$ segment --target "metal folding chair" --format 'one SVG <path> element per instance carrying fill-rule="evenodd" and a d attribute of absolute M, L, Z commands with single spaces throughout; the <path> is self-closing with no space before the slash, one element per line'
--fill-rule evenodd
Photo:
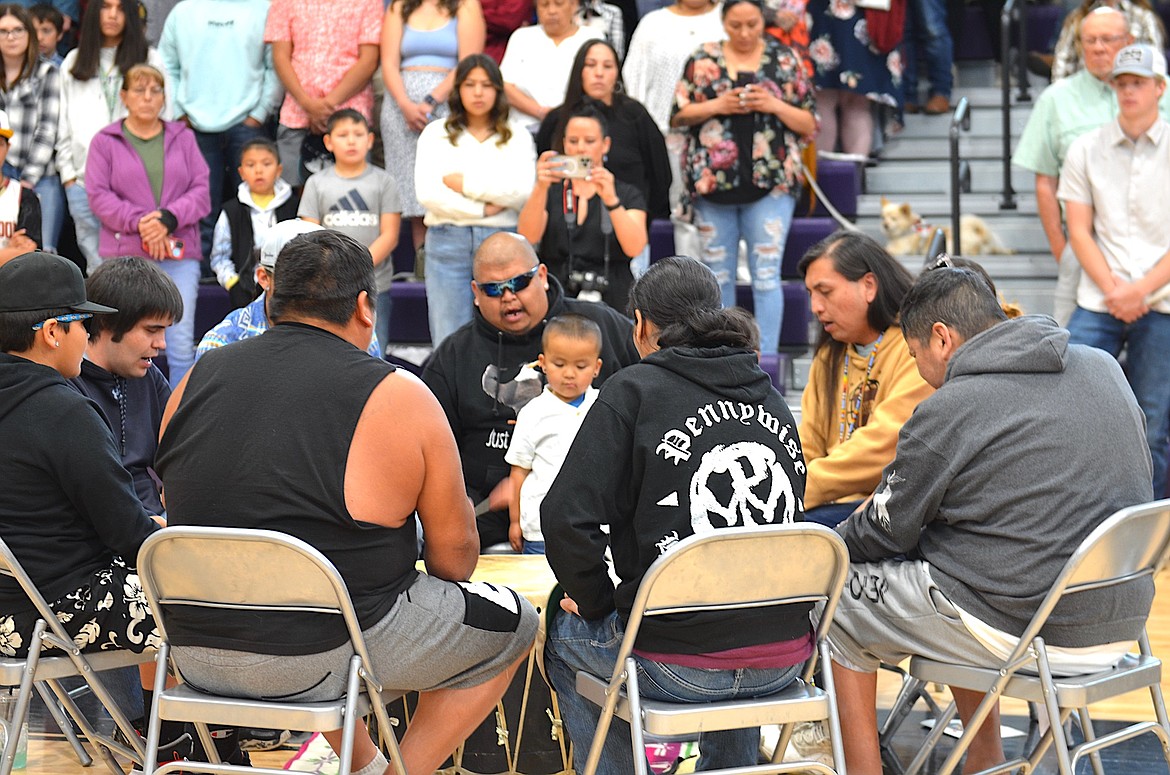
<path fill-rule="evenodd" d="M 845 772 L 839 720 L 831 670 L 823 670 L 823 688 L 811 685 L 818 655 L 827 666 L 829 657 L 826 637 L 848 570 L 848 553 L 843 541 L 830 529 L 810 523 L 726 529 L 680 541 L 649 567 L 638 589 L 612 676 L 607 680 L 584 672 L 577 673 L 576 689 L 582 696 L 603 708 L 583 775 L 594 775 L 614 714 L 629 723 L 637 775 L 646 775 L 645 737 L 693 739 L 695 731 L 727 730 L 780 723 L 781 734 L 770 764 L 719 771 L 762 775 L 799 771 L 824 773 Z M 709 703 L 669 703 L 644 699 L 640 694 L 632 651 L 644 616 L 754 608 L 804 602 L 824 604 L 816 635 L 816 648 L 799 679 L 780 693 L 766 697 Z M 829 724 L 835 768 L 813 761 L 781 763 L 795 722 L 822 720 Z"/>
<path fill-rule="evenodd" d="M 375 713 L 383 742 L 399 772 L 406 772 L 385 705 L 399 695 L 385 696 L 371 665 L 362 632 L 345 583 L 334 566 L 322 553 L 301 540 L 277 531 L 199 527 L 169 527 L 150 536 L 141 547 L 138 560 L 140 577 L 162 638 L 158 659 L 158 672 L 146 746 L 147 762 L 155 762 L 162 719 L 194 723 L 210 762 L 170 762 L 152 771 L 158 775 L 180 771 L 191 772 L 285 775 L 283 770 L 225 764 L 220 761 L 206 724 L 316 731 L 344 730 L 339 775 L 349 775 L 355 736 L 359 728 L 358 719 Z M 210 694 L 182 684 L 165 689 L 165 669 L 169 664 L 181 681 L 183 666 L 174 659 L 166 632 L 168 623 L 178 619 L 184 606 L 255 612 L 299 612 L 342 616 L 354 651 L 349 666 L 345 695 L 330 702 L 271 701 Z"/>
<path fill-rule="evenodd" d="M 3 720 L 8 732 L 0 765 L 0 775 L 9 775 L 14 763 L 20 730 L 27 719 L 34 687 L 84 767 L 94 762 L 80 743 L 73 729 L 74 722 L 112 772 L 122 775 L 123 769 L 114 758 L 111 751 L 137 762 L 142 761 L 144 752 L 138 735 L 96 673 L 100 671 L 136 665 L 154 660 L 154 653 L 137 654 L 127 650 L 112 650 L 84 653 L 74 643 L 29 576 L 6 544 L 0 539 L 0 574 L 15 579 L 38 613 L 26 658 L 0 658 L 0 686 L 19 688 L 11 719 Z M 70 693 L 60 685 L 60 679 L 75 676 L 82 678 L 107 711 L 132 747 L 128 748 L 109 735 L 99 734 L 75 703 Z"/>
<path fill-rule="evenodd" d="M 1041 631 L 1062 597 L 1089 590 L 1105 588 L 1156 574 L 1170 560 L 1170 499 L 1123 509 L 1111 516 L 1088 535 L 1067 562 L 1006 661 L 998 669 L 937 662 L 914 656 L 908 670 L 912 679 L 987 693 L 937 773 L 947 775 L 956 770 L 974 735 L 1003 695 L 1037 704 L 1047 716 L 1048 729 L 1031 750 L 997 768 L 987 769 L 982 775 L 1024 768 L 1024 772 L 1033 772 L 1050 746 L 1055 747 L 1060 775 L 1072 775 L 1080 758 L 1089 755 L 1096 775 L 1103 775 L 1099 751 L 1148 732 L 1157 736 L 1170 765 L 1170 725 L 1160 687 L 1161 661 L 1152 655 L 1144 627 L 1138 642 L 1139 653 L 1127 655 L 1111 669 L 1083 675 L 1053 676 Z M 1097 738 L 1087 706 L 1138 689 L 1149 689 L 1157 722 L 1138 722 Z M 940 718 L 906 771 L 912 774 L 920 771 L 957 710 L 953 701 Z M 1075 710 L 1085 741 L 1071 746 L 1064 732 L 1065 724 Z"/>

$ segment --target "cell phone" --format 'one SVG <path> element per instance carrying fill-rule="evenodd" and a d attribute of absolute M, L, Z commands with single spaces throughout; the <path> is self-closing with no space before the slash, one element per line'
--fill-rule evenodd
<path fill-rule="evenodd" d="M 736 75 L 735 84 L 738 87 L 746 87 L 752 84 L 756 83 L 756 74 L 753 72 L 741 72 Z"/>
<path fill-rule="evenodd" d="M 559 154 L 552 157 L 551 161 L 558 166 L 567 178 L 583 179 L 587 177 L 591 170 L 593 159 L 587 156 L 574 156 Z"/>
<path fill-rule="evenodd" d="M 182 240 L 171 237 L 167 237 L 169 257 L 177 260 L 185 257 L 185 244 Z"/>

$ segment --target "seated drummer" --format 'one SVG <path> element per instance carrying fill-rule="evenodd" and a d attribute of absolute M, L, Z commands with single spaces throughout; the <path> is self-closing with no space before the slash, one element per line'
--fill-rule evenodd
<path fill-rule="evenodd" d="M 58 256 L 33 251 L 0 266 L 0 435 L 5 451 L 0 462 L 0 534 L 58 618 L 65 630 L 84 651 L 120 648 L 138 653 L 157 646 L 157 635 L 133 565 L 143 539 L 158 529 L 137 497 L 131 476 L 122 465 L 113 438 L 95 403 L 72 388 L 65 380 L 78 376 L 89 335 L 81 320 L 119 310 L 87 301 L 84 281 L 76 264 Z M 0 655 L 15 657 L 27 655 L 38 614 L 13 578 L 0 577 Z"/>
<path fill-rule="evenodd" d="M 477 562 L 479 544 L 472 507 L 466 496 L 455 442 L 440 405 L 421 381 L 366 353 L 373 332 L 375 283 L 369 250 L 336 231 L 324 230 L 291 239 L 277 257 L 269 310 L 276 325 L 264 334 L 205 354 L 180 383 L 167 406 L 157 461 L 171 524 L 272 529 L 289 533 L 318 547 L 335 564 L 348 585 L 376 673 L 386 692 L 419 690 L 421 698 L 400 746 L 409 773 L 433 772 L 495 706 L 534 641 L 538 618 L 532 605 L 508 588 L 467 581 Z M 342 697 L 351 650 L 343 623 L 324 626 L 312 615 L 290 614 L 266 634 L 224 610 L 168 628 L 183 675 L 193 685 L 215 692 L 306 701 Z M 354 775 L 394 772 L 366 734 L 357 736 L 352 762 Z M 416 572 L 415 512 L 426 532 L 426 575 Z M 340 730 L 324 734 L 335 750 L 340 750 Z"/>
<path fill-rule="evenodd" d="M 583 422 L 560 473 L 543 502 L 541 516 L 547 558 L 566 596 L 547 630 L 546 667 L 574 746 L 574 766 L 582 773 L 600 710 L 575 692 L 576 671 L 609 677 L 640 580 L 650 564 L 681 539 L 736 524 L 777 524 L 801 520 L 805 470 L 793 417 L 757 362 L 758 331 L 750 315 L 737 308 L 723 310 L 718 280 L 704 264 L 677 256 L 656 262 L 631 288 L 635 346 L 644 359 L 608 379 Z M 645 673 L 640 689 L 646 698 L 673 701 L 705 701 L 771 695 L 795 679 L 814 648 L 808 605 L 695 616 L 688 625 L 644 623 L 634 656 Z M 700 770 L 756 764 L 760 737 L 758 728 L 700 734 Z M 634 771 L 628 724 L 615 718 L 604 747 L 598 773 L 624 775 Z M 745 407 L 757 419 L 769 413 L 775 422 L 762 423 L 741 413 L 714 424 L 697 419 L 705 406 Z M 733 475 L 731 487 L 717 482 L 719 474 L 749 469 L 761 478 L 751 484 Z M 614 588 L 603 556 L 609 544 L 620 583 Z"/>

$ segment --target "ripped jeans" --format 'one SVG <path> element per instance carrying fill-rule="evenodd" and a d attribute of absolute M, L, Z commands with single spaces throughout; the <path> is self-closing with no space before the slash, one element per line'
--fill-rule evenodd
<path fill-rule="evenodd" d="M 792 195 L 773 192 L 756 201 L 744 204 L 714 204 L 701 197 L 696 198 L 694 204 L 695 215 L 694 222 L 699 232 L 702 260 L 715 274 L 720 284 L 724 307 L 736 305 L 736 275 L 739 239 L 746 240 L 751 279 L 754 313 L 760 329 L 760 349 L 764 354 L 777 352 L 783 314 L 784 298 L 781 283 L 781 262 L 795 206 L 795 199 Z"/>

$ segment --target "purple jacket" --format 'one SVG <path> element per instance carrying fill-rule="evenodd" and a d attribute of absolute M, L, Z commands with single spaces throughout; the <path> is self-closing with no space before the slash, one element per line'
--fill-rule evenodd
<path fill-rule="evenodd" d="M 180 224 L 172 235 L 185 243 L 185 259 L 202 259 L 199 219 L 210 212 L 208 167 L 198 148 L 194 134 L 184 123 L 164 121 L 164 177 L 160 204 L 156 206 L 148 177 L 141 158 L 122 133 L 122 122 L 118 121 L 102 129 L 92 140 L 86 164 L 85 186 L 91 209 L 101 222 L 99 253 L 103 257 L 132 255 L 150 258 L 143 248 L 137 225 L 142 216 L 159 208 L 169 210 Z"/>

